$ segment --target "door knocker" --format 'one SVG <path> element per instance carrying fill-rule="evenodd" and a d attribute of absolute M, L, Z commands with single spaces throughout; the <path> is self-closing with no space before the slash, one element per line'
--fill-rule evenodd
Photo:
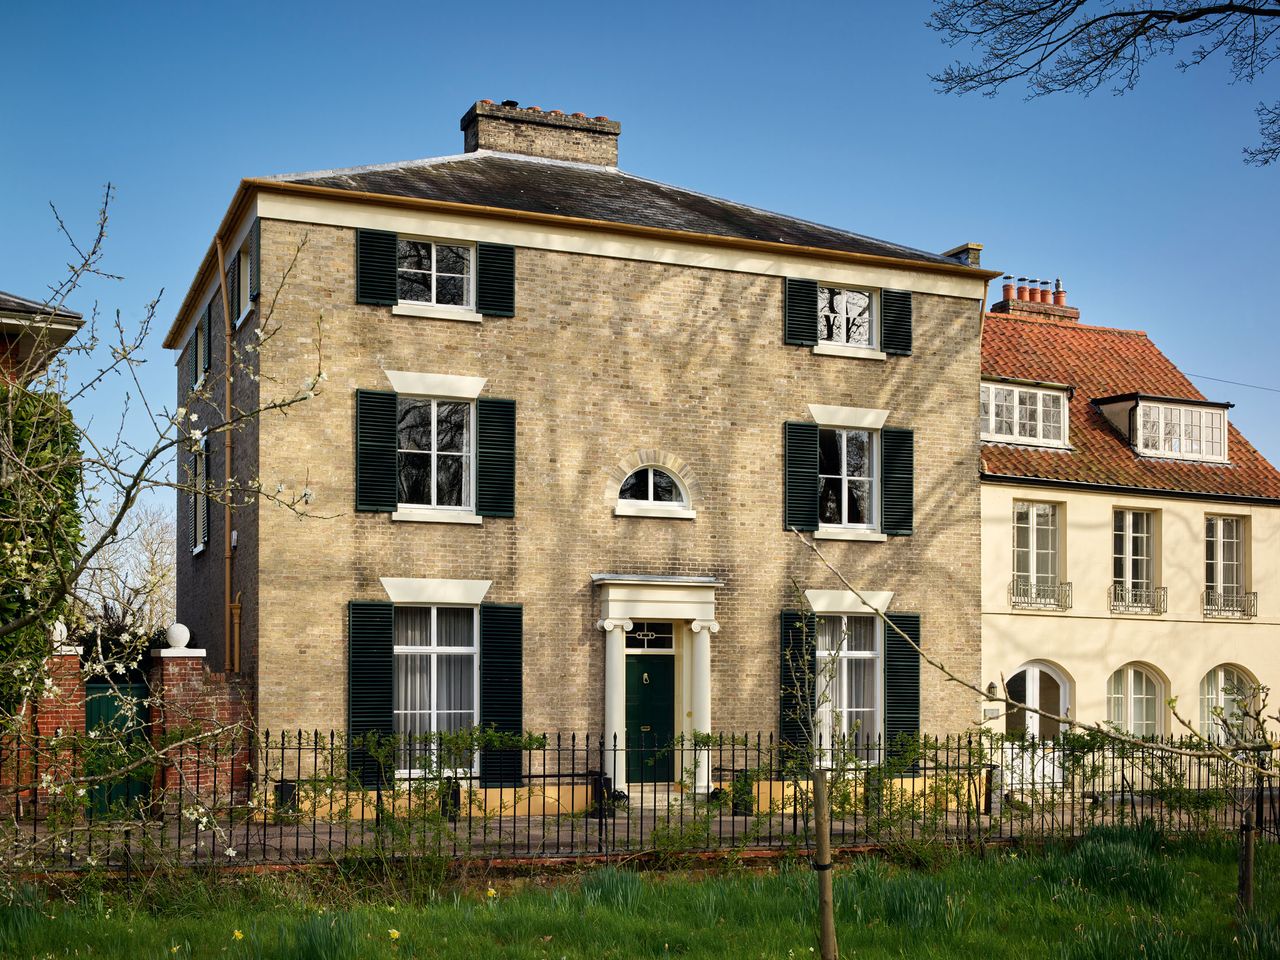
<path fill-rule="evenodd" d="M 650 682 L 649 674 L 645 671 L 642 676 L 642 680 L 643 684 L 648 685 Z"/>

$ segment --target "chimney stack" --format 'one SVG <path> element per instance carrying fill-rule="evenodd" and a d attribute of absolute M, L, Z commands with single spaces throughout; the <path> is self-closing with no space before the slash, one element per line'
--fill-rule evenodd
<path fill-rule="evenodd" d="M 989 308 L 989 312 L 996 314 L 1014 315 L 1021 319 L 1067 322 L 1079 322 L 1080 310 L 1067 305 L 1066 293 L 1060 277 L 1053 281 L 1019 276 L 1015 287 L 1012 275 L 1005 275 L 1002 287 L 1002 299 Z"/>
<path fill-rule="evenodd" d="M 508 100 L 496 105 L 492 100 L 482 100 L 475 103 L 461 119 L 460 127 L 464 135 L 464 152 L 488 150 L 606 166 L 617 166 L 620 124 L 603 116 L 592 119 L 581 113 L 567 115 L 558 110 L 544 112 L 537 106 L 521 108 L 516 101 Z"/>

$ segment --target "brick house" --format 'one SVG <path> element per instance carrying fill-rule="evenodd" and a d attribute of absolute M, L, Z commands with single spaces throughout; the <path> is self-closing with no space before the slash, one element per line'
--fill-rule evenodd
<path fill-rule="evenodd" d="M 1206 399 L 1143 332 L 1082 324 L 1063 293 L 1046 302 L 1033 288 L 1005 284 L 1004 298 L 990 309 L 983 331 L 981 403 L 983 548 L 983 684 L 1007 682 L 1011 698 L 1088 722 L 1109 722 L 1140 735 L 1184 735 L 1166 701 L 1176 697 L 1178 713 L 1205 736 L 1219 732 L 1214 712 L 1240 709 L 1232 691 L 1280 682 L 1280 473 L 1230 424 L 1230 403 Z M 1010 731 L 1056 736 L 1058 723 L 1018 710 L 1003 721 Z"/>
<path fill-rule="evenodd" d="M 788 720 L 782 677 L 804 591 L 817 614 L 822 652 L 841 659 L 833 722 L 873 737 L 919 728 L 944 733 L 973 719 L 974 697 L 921 666 L 786 528 L 809 531 L 849 580 L 960 675 L 976 680 L 980 665 L 978 443 L 971 411 L 986 283 L 976 244 L 934 254 L 646 180 L 617 169 L 617 122 L 480 101 L 462 117 L 463 155 L 242 181 L 165 342 L 176 351 L 180 405 L 198 382 L 221 410 L 228 328 L 237 350 L 251 344 L 267 301 L 284 332 L 250 355 L 256 377 L 234 378 L 235 404 L 254 405 L 267 383 L 298 384 L 313 371 L 320 338 L 327 379 L 317 397 L 281 416 L 269 414 L 232 438 L 230 475 L 290 498 L 305 491 L 308 520 L 266 500 L 230 511 L 200 495 L 179 497 L 178 615 L 215 670 L 238 670 L 249 685 L 261 728 L 425 732 L 480 723 L 501 729 L 661 738 L 702 730 L 776 733 Z M 198 483 L 217 483 L 228 472 L 221 438 L 179 464 Z M 222 315 L 221 257 L 232 323 Z"/>
<path fill-rule="evenodd" d="M 54 307 L 13 294 L 0 291 L 0 381 L 26 382 L 44 370 L 50 359 L 83 325 L 83 315 L 62 307 Z"/>

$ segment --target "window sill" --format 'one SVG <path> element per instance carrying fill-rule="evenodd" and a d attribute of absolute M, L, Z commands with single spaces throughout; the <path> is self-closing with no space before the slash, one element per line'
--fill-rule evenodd
<path fill-rule="evenodd" d="M 672 507 L 650 504 L 619 501 L 616 505 L 614 512 L 615 516 L 645 517 L 652 518 L 681 519 L 696 519 L 696 511 L 685 507 Z"/>
<path fill-rule="evenodd" d="M 887 360 L 887 354 L 874 348 L 831 343 L 820 342 L 813 347 L 813 353 L 817 355 L 838 356 L 844 357 L 877 360 Z"/>
<path fill-rule="evenodd" d="M 830 527 L 820 527 L 813 535 L 815 539 L 866 542 L 885 542 L 889 539 L 886 534 L 870 529 Z"/>
<path fill-rule="evenodd" d="M 457 510 L 445 510 L 414 508 L 403 508 L 391 513 L 391 521 L 464 524 L 482 524 L 483 518 L 473 513 Z"/>
<path fill-rule="evenodd" d="M 236 321 L 233 328 L 235 330 L 239 330 L 246 321 L 255 311 L 256 305 L 252 303 L 244 309 Z"/>
<path fill-rule="evenodd" d="M 191 549 L 191 554 L 193 557 L 197 556 L 201 554 L 205 551 L 207 544 L 203 543 Z"/>
<path fill-rule="evenodd" d="M 431 319 L 454 320 L 478 323 L 482 322 L 482 315 L 469 309 L 425 304 L 398 303 L 392 307 L 392 314 Z"/>

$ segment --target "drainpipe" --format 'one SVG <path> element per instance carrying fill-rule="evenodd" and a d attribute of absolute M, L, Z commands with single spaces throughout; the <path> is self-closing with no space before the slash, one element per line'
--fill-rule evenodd
<path fill-rule="evenodd" d="M 231 592 L 232 560 L 231 532 L 232 522 L 231 489 L 232 474 L 231 467 L 232 445 L 231 429 L 227 428 L 223 430 L 224 440 L 224 592 L 224 670 L 230 663 L 234 672 L 239 670 L 238 646 L 233 652 L 231 640 L 232 634 L 232 596 Z M 232 380 L 231 373 L 233 320 L 230 315 L 223 247 L 221 237 L 215 236 L 219 273 L 219 284 L 224 316 L 225 337 L 224 342 L 224 425 L 231 421 L 231 398 Z"/>

